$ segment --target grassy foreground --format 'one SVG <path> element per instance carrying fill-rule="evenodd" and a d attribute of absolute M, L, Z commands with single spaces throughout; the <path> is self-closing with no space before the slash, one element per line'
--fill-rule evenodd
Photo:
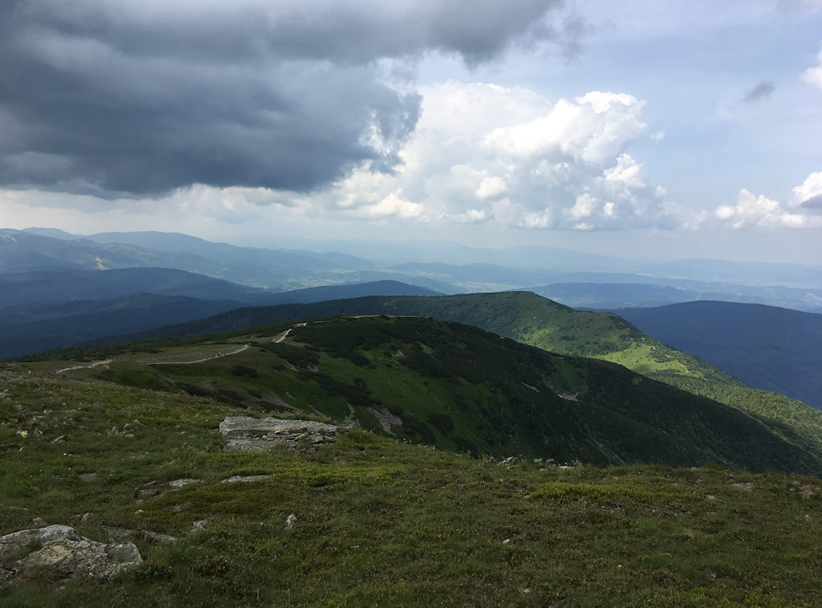
<path fill-rule="evenodd" d="M 19 580 L 0 587 L 1 606 L 187 606 L 325 606 L 682 606 L 815 606 L 822 586 L 822 480 L 777 473 L 757 475 L 708 467 L 694 470 L 654 466 L 558 468 L 529 463 L 506 467 L 353 430 L 317 452 L 247 454 L 223 453 L 216 427 L 225 415 L 236 415 L 237 409 L 208 399 L 123 387 L 97 381 L 56 380 L 5 371 L 0 382 L 0 534 L 31 526 L 32 517 L 73 525 L 96 541 L 108 538 L 103 525 L 170 534 L 182 539 L 172 546 L 148 540 L 138 532 L 135 540 L 147 562 L 139 569 L 110 582 Z M 138 489 L 160 487 L 178 478 L 197 478 L 203 482 L 135 502 Z M 269 474 L 268 480 L 224 485 L 221 480 L 236 475 Z M 192 523 L 208 519 L 207 531 L 191 533 Z M 293 512 L 300 520 L 293 529 L 285 530 L 284 521 Z M 97 473 L 90 482 L 79 475 Z"/>

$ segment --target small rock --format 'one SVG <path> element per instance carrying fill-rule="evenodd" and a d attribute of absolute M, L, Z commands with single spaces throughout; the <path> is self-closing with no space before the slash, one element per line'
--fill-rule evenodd
<path fill-rule="evenodd" d="M 716 500 L 716 496 L 712 495 L 706 495 L 706 500 L 712 501 Z"/>
<path fill-rule="evenodd" d="M 537 458 L 533 459 L 533 464 L 538 465 L 542 465 L 543 463 L 543 459 L 541 458 Z"/>
<path fill-rule="evenodd" d="M 87 524 L 91 522 L 95 519 L 95 517 L 94 513 L 88 512 L 84 514 L 83 514 L 79 521 L 82 523 Z"/>
<path fill-rule="evenodd" d="M 143 532 L 142 535 L 146 539 L 167 544 L 171 544 L 179 542 L 181 540 L 178 538 L 173 536 L 152 532 Z"/>
<path fill-rule="evenodd" d="M 688 542 L 696 542 L 696 536 L 690 533 L 686 533 L 684 536 L 685 541 Z"/>
<path fill-rule="evenodd" d="M 67 435 L 62 435 L 62 436 L 55 438 L 51 443 L 55 444 L 64 443 L 66 440 Z"/>
<path fill-rule="evenodd" d="M 121 538 L 134 535 L 134 531 L 130 529 L 121 527 L 111 526 L 102 526 L 103 530 L 105 530 L 109 535 L 114 537 Z"/>
<path fill-rule="evenodd" d="M 750 492 L 754 489 L 754 485 L 751 481 L 746 483 L 735 483 L 731 486 L 739 490 L 744 491 Z"/>
<path fill-rule="evenodd" d="M 184 503 L 177 503 L 171 506 L 171 510 L 176 513 L 178 513 L 182 511 L 191 506 L 190 503 L 186 502 Z"/>
<path fill-rule="evenodd" d="M 136 494 L 136 499 L 140 502 L 161 495 L 162 491 L 156 488 L 143 488 L 138 490 Z"/>
<path fill-rule="evenodd" d="M 499 462 L 499 465 L 504 466 L 510 466 L 515 464 L 518 462 L 518 458 L 516 456 L 512 456 L 506 458 Z"/>
<path fill-rule="evenodd" d="M 511 543 L 511 539 L 509 538 L 508 538 L 502 541 L 503 546 L 504 545 L 507 545 Z"/>
<path fill-rule="evenodd" d="M 32 525 L 38 528 L 44 528 L 48 526 L 48 523 L 43 519 L 39 517 L 36 517 L 32 519 Z"/>
<path fill-rule="evenodd" d="M 815 487 L 810 485 L 805 485 L 800 488 L 801 497 L 806 500 L 811 499 L 814 494 Z"/>
<path fill-rule="evenodd" d="M 264 475 L 242 476 L 236 475 L 223 480 L 221 483 L 246 483 L 259 481 L 267 479 L 271 477 L 270 475 Z"/>
<path fill-rule="evenodd" d="M 87 483 L 94 482 L 97 478 L 97 473 L 85 473 L 78 476 L 81 481 Z"/>
<path fill-rule="evenodd" d="M 298 522 L 298 520 L 297 516 L 293 513 L 286 518 L 285 525 L 285 529 L 290 529 L 294 527 Z"/>
<path fill-rule="evenodd" d="M 201 520 L 193 522 L 192 527 L 192 532 L 199 532 L 207 530 L 209 524 L 209 520 Z"/>
<path fill-rule="evenodd" d="M 197 484 L 203 481 L 199 479 L 189 478 L 182 478 L 168 482 L 168 486 L 172 488 L 177 489 L 184 487 L 188 485 Z"/>

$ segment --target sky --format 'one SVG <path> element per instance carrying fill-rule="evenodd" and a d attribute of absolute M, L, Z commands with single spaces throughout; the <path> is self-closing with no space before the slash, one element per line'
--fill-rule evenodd
<path fill-rule="evenodd" d="M 0 228 L 52 227 L 80 234 L 108 231 L 156 230 L 184 232 L 213 240 L 276 247 L 300 238 L 448 241 L 483 247 L 543 245 L 639 259 L 710 258 L 822 264 L 822 0 L 621 0 L 391 0 L 73 0 L 6 0 L 0 4 Z"/>

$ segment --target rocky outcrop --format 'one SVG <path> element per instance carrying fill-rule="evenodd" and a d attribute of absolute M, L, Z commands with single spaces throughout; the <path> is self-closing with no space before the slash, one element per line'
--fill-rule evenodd
<path fill-rule="evenodd" d="M 0 538 L 0 580 L 7 578 L 24 571 L 47 571 L 49 575 L 64 578 L 79 576 L 107 579 L 125 570 L 139 565 L 143 561 L 135 545 L 131 542 L 102 544 L 83 537 L 72 527 L 61 525 L 53 525 L 42 528 L 19 531 Z"/>
<path fill-rule="evenodd" d="M 342 428 L 332 425 L 318 422 L 301 420 L 288 420 L 273 418 L 258 419 L 247 417 L 228 417 L 219 426 L 219 430 L 225 441 L 227 450 L 250 451 L 264 451 L 276 446 L 297 447 L 302 441 L 312 445 L 319 445 L 334 442 Z"/>

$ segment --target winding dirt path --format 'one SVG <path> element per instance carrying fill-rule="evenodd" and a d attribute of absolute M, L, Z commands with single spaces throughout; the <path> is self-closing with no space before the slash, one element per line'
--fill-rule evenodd
<path fill-rule="evenodd" d="M 238 354 L 248 349 L 251 345 L 247 344 L 232 352 L 220 353 L 212 355 L 202 359 L 191 361 L 172 361 L 146 362 L 145 365 L 184 365 L 201 363 L 224 357 Z"/>
<path fill-rule="evenodd" d="M 69 367 L 59 370 L 54 373 L 58 374 L 63 373 L 69 371 L 81 369 L 89 369 L 97 367 L 103 365 L 107 365 L 113 362 L 113 359 L 108 359 L 88 364 L 90 365 L 81 365 Z"/>

